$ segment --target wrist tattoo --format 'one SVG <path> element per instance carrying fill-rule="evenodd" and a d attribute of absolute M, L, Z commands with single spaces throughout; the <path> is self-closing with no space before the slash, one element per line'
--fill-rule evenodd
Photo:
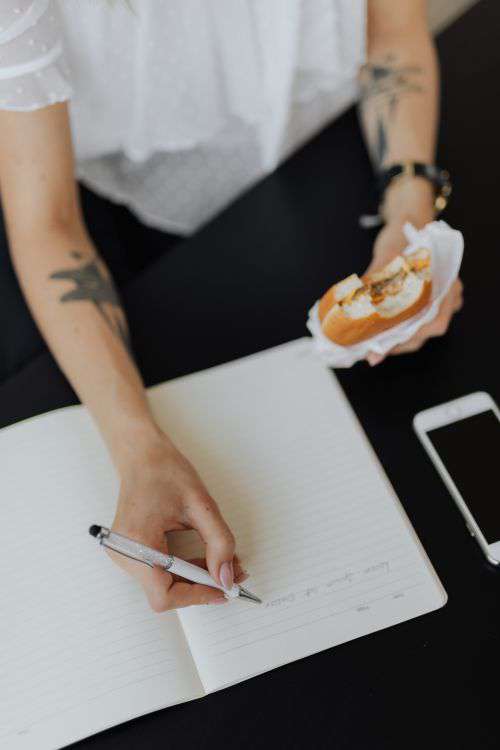
<path fill-rule="evenodd" d="M 125 317 L 119 298 L 111 278 L 95 255 L 88 257 L 77 251 L 73 251 L 69 255 L 78 262 L 78 266 L 71 268 L 63 269 L 50 274 L 49 279 L 54 280 L 64 280 L 73 282 L 73 288 L 60 296 L 60 303 L 78 301 L 87 301 L 92 303 L 114 334 L 120 338 L 129 353 L 131 352 Z"/>
<path fill-rule="evenodd" d="M 369 136 L 369 146 L 378 168 L 383 165 L 389 150 L 389 131 L 390 123 L 394 118 L 401 98 L 412 93 L 420 93 L 424 90 L 419 79 L 423 71 L 421 67 L 416 65 L 401 66 L 396 64 L 396 59 L 394 55 L 388 54 L 381 63 L 369 63 L 363 66 L 360 73 L 361 95 L 361 105 L 364 109 L 368 102 L 372 102 L 374 117 L 373 131 Z"/>

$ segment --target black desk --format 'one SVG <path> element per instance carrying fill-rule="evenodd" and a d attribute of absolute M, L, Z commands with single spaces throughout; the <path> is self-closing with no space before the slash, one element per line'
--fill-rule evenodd
<path fill-rule="evenodd" d="M 150 715 L 80 743 L 77 747 L 106 750 L 162 746 L 188 748 L 225 747 L 332 748 L 350 750 L 384 748 L 499 748 L 500 734 L 486 680 L 498 658 L 500 611 L 500 575 L 486 565 L 445 489 L 412 434 L 411 418 L 418 409 L 482 388 L 500 399 L 498 353 L 486 343 L 498 334 L 498 318 L 489 299 L 498 300 L 500 249 L 491 239 L 500 229 L 497 186 L 500 161 L 498 150 L 499 112 L 491 105 L 500 72 L 500 7 L 497 0 L 483 1 L 446 32 L 440 41 L 444 83 L 443 121 L 440 160 L 454 175 L 456 193 L 446 218 L 465 232 L 466 254 L 463 270 L 467 303 L 445 339 L 433 341 L 419 355 L 393 359 L 374 370 L 363 364 L 338 376 L 389 475 L 450 597 L 447 606 L 439 611 L 282 668 L 204 699 Z M 181 248 L 167 255 L 126 290 L 125 300 L 140 364 L 148 385 L 303 336 L 306 308 L 333 279 L 366 265 L 372 238 L 357 228 L 357 217 L 371 178 L 353 111 L 349 112 L 292 159 Z M 0 424 L 5 424 L 72 402 L 75 398 L 48 355 L 43 355 L 0 389 Z M 482 263 L 487 262 L 491 272 L 482 277 Z"/>

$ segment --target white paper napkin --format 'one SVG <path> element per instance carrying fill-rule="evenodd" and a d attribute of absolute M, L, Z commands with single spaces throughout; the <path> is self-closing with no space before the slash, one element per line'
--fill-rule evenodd
<path fill-rule="evenodd" d="M 422 246 L 431 250 L 431 267 L 433 283 L 431 299 L 428 305 L 415 316 L 369 339 L 350 346 L 341 346 L 334 343 L 323 334 L 318 315 L 319 300 L 309 312 L 307 326 L 313 337 L 315 350 L 330 367 L 346 368 L 365 358 L 369 351 L 384 355 L 395 346 L 412 338 L 421 326 L 433 320 L 438 313 L 441 302 L 458 276 L 463 254 L 463 235 L 459 231 L 452 229 L 445 221 L 436 221 L 428 224 L 420 231 L 409 223 L 405 224 L 404 231 L 409 244 L 402 253 L 407 255 Z"/>

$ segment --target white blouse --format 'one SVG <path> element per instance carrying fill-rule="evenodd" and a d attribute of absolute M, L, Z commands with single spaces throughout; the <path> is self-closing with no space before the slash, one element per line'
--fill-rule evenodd
<path fill-rule="evenodd" d="M 130 207 L 147 224 L 186 235 L 204 223 L 258 179 L 272 170 L 288 155 L 348 105 L 357 95 L 357 74 L 365 54 L 365 0 L 0 0 L 0 109 L 28 111 L 69 99 L 78 177 L 93 190 Z"/>

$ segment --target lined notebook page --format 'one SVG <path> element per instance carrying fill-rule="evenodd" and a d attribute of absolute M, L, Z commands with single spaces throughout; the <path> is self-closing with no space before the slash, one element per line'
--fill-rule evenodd
<path fill-rule="evenodd" d="M 60 747 L 103 729 L 164 706 L 200 696 L 202 688 L 176 613 L 159 616 L 150 611 L 140 588 L 113 564 L 87 532 L 90 522 L 112 522 L 118 487 L 104 449 L 86 412 L 78 406 L 39 417 L 0 431 L 0 473 L 2 486 L 0 564 L 2 587 L 0 627 L 0 747 L 12 750 L 46 750 Z"/>
<path fill-rule="evenodd" d="M 446 596 L 389 483 L 332 373 L 318 362 L 307 338 L 219 368 L 156 387 L 151 394 L 156 414 L 197 467 L 235 533 L 239 553 L 251 576 L 247 585 L 265 600 L 261 606 L 236 601 L 221 607 L 193 608 L 178 612 L 206 691 L 211 691 L 307 655 L 436 609 L 445 603 Z M 192 557 L 197 544 L 178 534 L 177 552 Z"/>
<path fill-rule="evenodd" d="M 151 399 L 159 420 L 196 465 L 236 534 L 239 553 L 252 575 L 247 585 L 266 601 L 261 607 L 235 601 L 223 607 L 200 607 L 160 616 L 150 612 L 140 588 L 117 569 L 86 532 L 91 522 L 111 523 L 118 488 L 106 452 L 85 410 L 75 406 L 0 431 L 0 471 L 2 483 L 0 566 L 3 586 L 0 625 L 0 746 L 15 750 L 45 750 L 62 746 L 135 716 L 198 696 L 304 656 L 430 611 L 444 604 L 446 596 L 333 376 L 313 356 L 308 338 L 152 389 Z M 193 557 L 197 543 L 187 534 L 178 534 L 176 552 Z M 68 567 L 65 556 L 71 550 L 72 564 Z"/>

